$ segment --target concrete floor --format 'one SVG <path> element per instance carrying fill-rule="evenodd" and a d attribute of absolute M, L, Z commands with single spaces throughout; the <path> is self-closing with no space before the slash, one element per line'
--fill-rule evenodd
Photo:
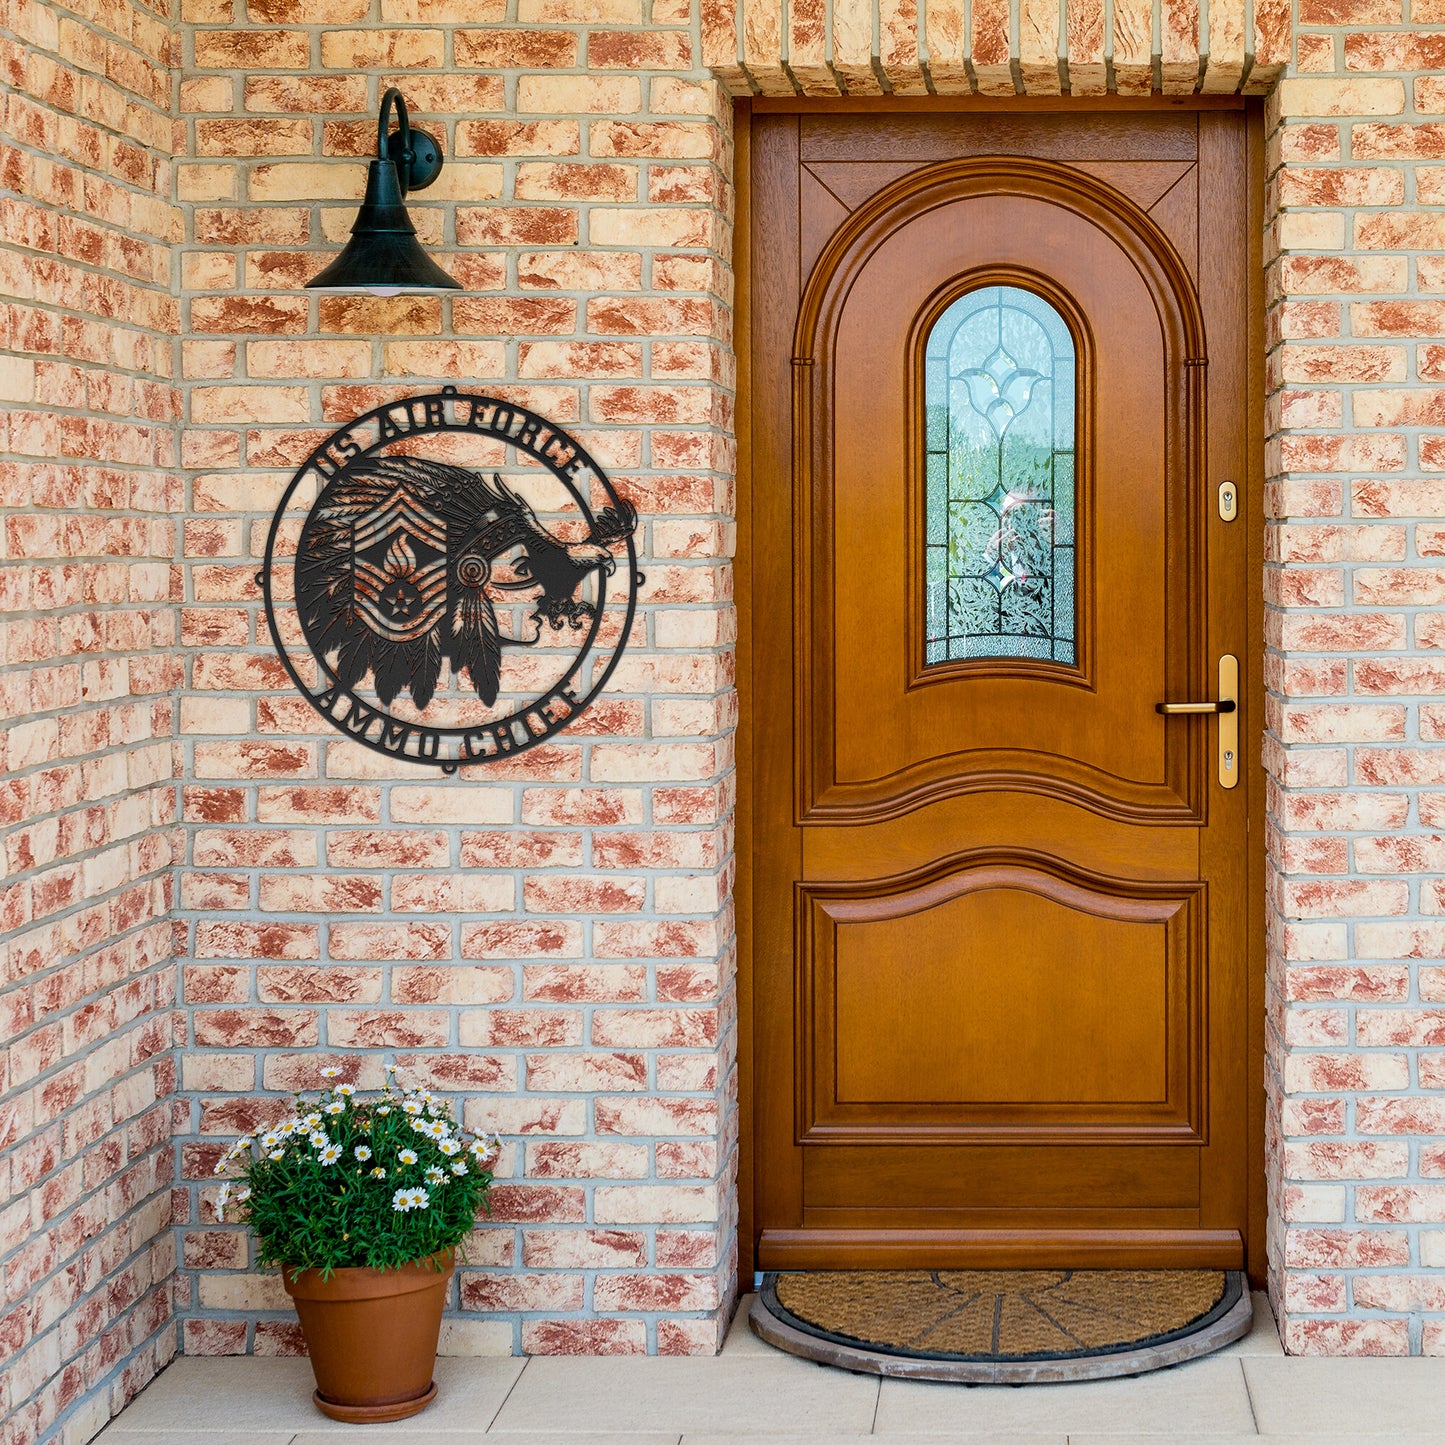
<path fill-rule="evenodd" d="M 869 1440 L 876 1442 L 1004 1441 L 1006 1445 L 1162 1445 L 1224 1445 L 1257 1439 L 1330 1445 L 1373 1439 L 1445 1441 L 1445 1359 L 1293 1359 L 1284 1357 L 1263 1295 L 1255 1295 L 1256 1323 L 1249 1337 L 1208 1358 L 1132 1379 L 1063 1385 L 972 1387 L 901 1382 L 852 1375 L 779 1354 L 748 1333 L 744 1300 L 722 1355 L 716 1358 L 570 1357 L 440 1359 L 438 1400 L 424 1413 L 401 1424 L 360 1428 L 333 1423 L 314 1410 L 309 1366 L 303 1359 L 189 1358 L 176 1361 L 97 1438 L 108 1445 L 329 1445 L 349 1429 L 368 1445 L 459 1445 L 484 1439 L 541 1445 L 727 1445 L 740 1439 L 767 1437 L 776 1445 Z"/>

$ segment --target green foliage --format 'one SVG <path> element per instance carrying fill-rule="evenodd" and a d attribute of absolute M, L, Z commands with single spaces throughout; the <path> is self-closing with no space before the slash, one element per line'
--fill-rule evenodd
<path fill-rule="evenodd" d="M 462 1244 L 486 1202 L 500 1139 L 481 1139 L 457 1127 L 449 1104 L 428 1092 L 399 1086 L 389 1074 L 385 1089 L 369 1097 L 358 1095 L 351 1084 L 329 1085 L 313 1099 L 300 1092 L 295 1097 L 295 1114 L 275 1127 L 256 1130 L 235 1142 L 215 1170 L 226 1178 L 216 1205 L 218 1218 L 237 1217 L 248 1223 L 258 1239 L 258 1264 L 298 1270 L 317 1267 L 326 1275 L 341 1267 L 397 1268 Z"/>

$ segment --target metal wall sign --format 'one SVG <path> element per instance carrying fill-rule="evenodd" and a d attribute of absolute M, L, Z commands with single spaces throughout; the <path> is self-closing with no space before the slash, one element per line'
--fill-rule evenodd
<path fill-rule="evenodd" d="M 455 772 L 459 766 L 511 755 L 553 736 L 585 710 L 611 676 L 631 631 L 639 583 L 634 535 L 638 517 L 575 437 L 522 406 L 449 387 L 377 408 L 336 431 L 315 449 L 288 484 L 269 528 L 261 584 L 272 638 L 291 679 L 321 715 L 354 740 L 390 756 Z"/>

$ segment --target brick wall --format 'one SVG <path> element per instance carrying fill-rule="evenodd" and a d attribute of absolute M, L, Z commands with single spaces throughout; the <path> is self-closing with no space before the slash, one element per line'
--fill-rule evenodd
<path fill-rule="evenodd" d="M 3 644 L 0 816 L 6 878 L 0 889 L 0 1325 L 0 1440 L 15 1445 L 41 1438 L 86 1439 L 173 1354 L 170 1108 L 175 980 L 170 915 L 176 798 L 173 774 L 176 615 L 171 593 L 182 492 L 176 469 L 175 306 L 170 245 L 179 238 L 171 169 L 171 20 L 166 3 L 74 6 L 9 0 L 0 9 L 0 628 Z"/>
<path fill-rule="evenodd" d="M 688 0 L 330 0 L 187 1 L 178 183 L 188 229 L 182 258 L 187 511 L 181 627 L 189 671 L 180 701 L 186 854 L 178 889 L 185 948 L 183 1308 L 188 1352 L 294 1351 L 298 1335 L 276 1281 L 248 1272 L 245 1235 L 213 1224 L 207 1183 L 218 1146 L 334 1063 L 359 1083 L 377 1083 L 386 1061 L 457 1099 L 469 1124 L 506 1138 L 494 1213 L 458 1274 L 444 1348 L 459 1352 L 713 1352 L 735 1271 L 731 677 L 730 105 L 698 65 Z M 289 685 L 270 643 L 255 578 L 269 516 L 293 470 L 324 433 L 373 405 L 450 382 L 522 402 L 574 431 L 640 509 L 641 603 L 631 645 L 602 698 L 578 724 L 528 754 L 449 778 L 369 752 L 324 724 Z M 383 87 L 394 82 L 448 157 L 440 181 L 410 205 L 423 240 L 472 294 L 443 299 L 316 296 L 300 290 L 350 229 Z"/>
<path fill-rule="evenodd" d="M 1445 633 L 1439 612 L 1445 586 L 1445 166 L 1445 8 L 1429 0 L 1298 1 L 1295 73 L 1270 100 L 1270 363 L 1267 621 L 1269 708 L 1271 959 L 1269 995 L 1271 1282 L 1292 1352 L 1445 1354 L 1445 886 Z"/>
<path fill-rule="evenodd" d="M 3 417 L 6 770 L 0 1258 L 5 1270 L 0 1440 L 83 1439 L 170 1354 L 172 1299 L 190 1352 L 293 1351 L 298 1340 L 274 1281 L 248 1272 L 245 1235 L 214 1223 L 207 1179 L 219 1145 L 334 1063 L 365 1084 L 396 1060 L 507 1139 L 495 1219 L 480 1231 L 452 1302 L 445 1348 L 456 1352 L 711 1351 L 734 1280 L 736 1097 L 732 887 L 730 104 L 706 63 L 734 90 L 1004 89 L 994 6 L 929 4 L 923 49 L 908 5 L 792 4 L 785 29 L 765 6 L 630 0 L 185 0 L 178 23 L 137 3 L 85 10 L 13 0 L 0 7 L 0 395 Z M 1289 77 L 1268 101 L 1268 559 L 1271 1288 L 1295 1352 L 1445 1353 L 1445 628 L 1445 11 L 1436 0 L 1296 0 Z M 323 433 L 380 401 L 448 381 L 523 401 L 575 430 L 641 510 L 642 604 L 632 647 L 593 713 L 541 749 L 449 781 L 366 752 L 323 725 L 284 681 L 253 584 L 270 512 L 294 467 Z M 343 240 L 359 196 L 381 88 L 394 81 L 449 157 L 440 183 L 411 206 L 424 240 L 469 290 L 454 299 L 315 297 L 299 289 Z M 1265 89 L 1286 57 L 1281 6 L 1217 4 L 1201 24 L 1173 6 L 1154 57 L 1085 5 L 1068 10 L 1058 85 L 1091 93 L 1109 48 L 1114 85 Z M 1047 93 L 1055 82 L 1036 34 L 1017 84 Z"/>

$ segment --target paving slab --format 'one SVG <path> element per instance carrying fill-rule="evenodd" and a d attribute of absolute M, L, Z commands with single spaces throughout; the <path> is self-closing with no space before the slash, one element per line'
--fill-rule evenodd
<path fill-rule="evenodd" d="M 938 1445 L 938 1435 L 890 1433 L 828 1436 L 829 1445 Z M 761 1437 L 734 1434 L 690 1433 L 683 1436 L 681 1445 L 741 1445 L 742 1441 Z M 1007 1445 L 1067 1445 L 1067 1437 L 1061 1434 L 1009 1435 Z M 961 1433 L 948 1436 L 949 1445 L 989 1445 L 998 1439 L 997 1434 L 975 1434 Z M 817 1445 L 818 1436 L 793 1435 L 785 1436 L 768 1435 L 766 1445 Z M 1151 1445 L 1161 1445 L 1157 1438 Z"/>
<path fill-rule="evenodd" d="M 1241 1359 L 1260 1435 L 1343 1435 L 1357 1438 L 1384 1437 L 1445 1440 L 1445 1358 L 1347 1358 L 1295 1357 L 1278 1359 L 1248 1358 Z"/>
<path fill-rule="evenodd" d="M 119 1437 L 144 1432 L 182 1432 L 192 1437 L 225 1436 L 228 1445 L 237 1438 L 237 1425 L 259 1433 L 290 1431 L 282 1445 L 299 1431 L 332 1435 L 358 1428 L 320 1415 L 310 1396 L 316 1385 L 306 1359 L 262 1359 L 253 1357 L 185 1358 L 177 1359 L 148 1386 L 107 1429 L 119 1445 L 137 1445 Z M 438 1398 L 417 1421 L 417 1429 L 485 1431 L 527 1363 L 523 1358 L 450 1358 L 437 1361 Z"/>
<path fill-rule="evenodd" d="M 748 1293 L 741 1297 L 724 1342 L 722 1355 L 729 1358 L 742 1355 L 776 1357 L 780 1352 L 757 1336 L 752 1330 L 748 1322 L 748 1315 L 756 1298 L 755 1293 Z"/>
<path fill-rule="evenodd" d="M 576 1433 L 561 1434 L 550 1432 L 504 1435 L 475 1431 L 427 1428 L 419 1418 L 412 1422 L 399 1422 L 383 1427 L 368 1426 L 355 1438 L 364 1445 L 485 1445 L 489 1441 L 511 1441 L 518 1445 L 680 1445 L 678 1431 L 618 1434 Z M 293 1437 L 289 1445 L 336 1445 L 337 1437 L 334 1433 L 302 1431 Z"/>
<path fill-rule="evenodd" d="M 1068 1436 L 1068 1445 L 1358 1445 L 1360 1436 L 1337 1434 L 1325 1435 L 1315 1434 L 1262 1435 L 1256 1434 L 1193 1434 L 1168 1437 L 1167 1443 L 1157 1434 L 1137 1434 L 1083 1433 Z M 1015 1445 L 1011 1437 L 1008 1445 Z"/>
<path fill-rule="evenodd" d="M 106 1435 L 174 1431 L 198 1435 L 236 1435 L 239 1427 L 264 1434 L 287 1430 L 292 1433 L 309 1423 L 308 1416 L 316 1413 L 310 1397 L 315 1382 L 305 1359 L 263 1359 L 247 1356 L 230 1357 L 178 1357 L 149 1384 L 108 1427 Z"/>
<path fill-rule="evenodd" d="M 1006 1435 L 1098 1433 L 1140 1433 L 1176 1437 L 1194 1433 L 1253 1435 L 1256 1428 L 1240 1360 L 1209 1358 L 1132 1378 L 1076 1383 L 1020 1386 L 966 1386 L 882 1380 L 875 1427 L 878 1432 Z"/>
<path fill-rule="evenodd" d="M 114 1421 L 94 1439 L 93 1445 L 156 1445 L 196 1445 L 199 1440 L 224 1441 L 226 1445 L 292 1445 L 295 1435 L 291 1430 L 252 1432 L 220 1432 L 199 1434 L 193 1430 L 121 1430 Z"/>
<path fill-rule="evenodd" d="M 538 1357 L 531 1360 L 493 1425 L 493 1434 L 552 1431 L 561 1434 L 670 1431 L 768 1435 L 844 1436 L 871 1432 L 879 1382 L 770 1352 L 767 1358 Z"/>
<path fill-rule="evenodd" d="M 1252 1291 L 1253 1317 L 1250 1331 L 1247 1335 L 1218 1351 L 1216 1357 L 1247 1355 L 1260 1355 L 1284 1358 L 1284 1351 L 1276 1323 L 1269 1305 L 1267 1292 L 1261 1291 Z"/>

